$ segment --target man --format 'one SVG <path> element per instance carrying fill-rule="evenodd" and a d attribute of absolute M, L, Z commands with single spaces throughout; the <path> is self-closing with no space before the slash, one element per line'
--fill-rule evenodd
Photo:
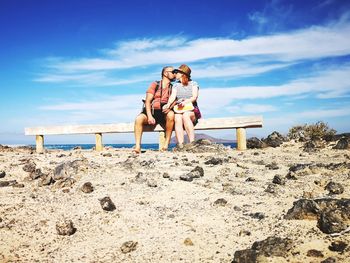
<path fill-rule="evenodd" d="M 146 92 L 145 106 L 142 112 L 136 117 L 134 127 L 135 140 L 135 144 L 134 153 L 141 153 L 141 141 L 144 125 L 153 125 L 160 124 L 165 130 L 165 146 L 160 150 L 167 150 L 170 142 L 172 132 L 174 125 L 174 112 L 169 108 L 163 109 L 163 105 L 167 104 L 169 98 L 171 93 L 171 81 L 175 79 L 175 76 L 173 72 L 173 67 L 167 66 L 162 69 L 161 76 L 161 81 L 151 83 L 151 84 Z"/>

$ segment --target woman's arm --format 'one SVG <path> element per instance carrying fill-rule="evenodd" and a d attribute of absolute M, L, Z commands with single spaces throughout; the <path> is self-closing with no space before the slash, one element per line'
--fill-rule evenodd
<path fill-rule="evenodd" d="M 175 101 L 177 93 L 177 89 L 175 87 L 175 89 L 173 88 L 170 96 L 168 100 L 167 105 L 166 103 L 163 107 L 163 109 L 165 109 L 169 108 L 174 101 Z"/>

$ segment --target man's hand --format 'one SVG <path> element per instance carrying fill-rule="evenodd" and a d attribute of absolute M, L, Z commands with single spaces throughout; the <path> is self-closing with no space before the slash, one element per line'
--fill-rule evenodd
<path fill-rule="evenodd" d="M 153 116 L 149 117 L 148 118 L 148 124 L 153 125 L 157 124 L 156 123 L 155 118 L 154 120 Z"/>

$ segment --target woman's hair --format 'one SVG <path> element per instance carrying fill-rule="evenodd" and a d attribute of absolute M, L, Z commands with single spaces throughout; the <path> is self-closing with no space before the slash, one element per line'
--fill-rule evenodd
<path fill-rule="evenodd" d="M 190 79 L 187 75 L 183 74 L 182 73 L 181 82 L 184 86 L 187 86 L 189 81 L 190 81 Z"/>

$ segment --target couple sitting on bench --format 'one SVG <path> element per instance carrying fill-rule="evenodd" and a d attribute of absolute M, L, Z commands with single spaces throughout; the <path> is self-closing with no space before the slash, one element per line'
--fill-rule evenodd
<path fill-rule="evenodd" d="M 200 117 L 199 110 L 196 103 L 198 96 L 198 92 L 199 88 L 197 83 L 191 80 L 191 69 L 186 65 L 181 65 L 178 69 L 168 66 L 163 68 L 161 74 L 161 81 L 152 82 L 146 93 L 146 98 L 144 102 L 144 107 L 141 113 L 136 117 L 134 126 L 135 142 L 134 153 L 141 153 L 141 141 L 144 125 L 155 125 L 159 124 L 165 129 L 165 142 L 164 146 L 161 150 L 166 151 L 169 147 L 172 132 L 175 124 L 175 130 L 176 138 L 178 143 L 177 147 L 182 148 L 184 141 L 184 128 L 189 138 L 189 142 L 193 142 L 195 137 L 194 132 L 194 126 Z M 174 85 L 170 82 L 177 80 Z"/>

